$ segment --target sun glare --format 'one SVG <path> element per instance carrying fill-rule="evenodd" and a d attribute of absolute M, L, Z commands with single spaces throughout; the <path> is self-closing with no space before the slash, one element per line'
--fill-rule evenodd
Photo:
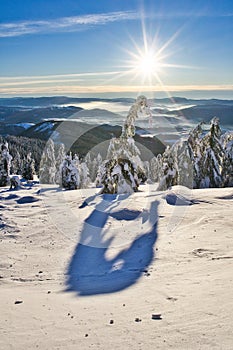
<path fill-rule="evenodd" d="M 133 44 L 131 48 L 127 47 L 123 47 L 124 52 L 128 55 L 129 59 L 122 61 L 122 65 L 118 66 L 124 70 L 118 75 L 111 80 L 114 80 L 128 76 L 129 81 L 136 83 L 143 88 L 143 86 L 147 86 L 158 87 L 169 95 L 165 84 L 162 77 L 167 76 L 167 69 L 193 69 L 197 67 L 194 67 L 181 65 L 167 62 L 176 51 L 172 48 L 172 44 L 176 39 L 181 31 L 182 28 L 178 29 L 168 40 L 162 43 L 157 31 L 153 36 L 148 34 L 143 16 L 141 23 L 142 27 L 142 35 L 140 39 L 129 36 L 130 41 Z"/>
<path fill-rule="evenodd" d="M 150 77 L 159 71 L 159 63 L 157 58 L 155 54 L 151 53 L 148 53 L 138 58 L 138 62 L 136 63 L 136 67 L 144 76 L 145 77 Z"/>

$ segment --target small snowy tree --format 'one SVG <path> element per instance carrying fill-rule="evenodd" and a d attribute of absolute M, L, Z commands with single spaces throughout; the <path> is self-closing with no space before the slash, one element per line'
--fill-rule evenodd
<path fill-rule="evenodd" d="M 73 190 L 78 188 L 80 183 L 80 178 L 78 168 L 76 167 L 76 163 L 77 159 L 73 160 L 72 158 L 72 154 L 66 156 L 61 168 L 62 180 L 62 187 L 69 190 Z"/>
<path fill-rule="evenodd" d="M 144 161 L 143 163 L 143 167 L 145 174 L 146 178 L 151 180 L 151 175 L 150 162 L 148 161 Z"/>
<path fill-rule="evenodd" d="M 80 179 L 79 188 L 88 188 L 89 185 L 91 181 L 90 180 L 89 174 L 89 170 L 87 165 L 85 161 L 84 161 L 80 163 L 79 166 Z"/>
<path fill-rule="evenodd" d="M 117 158 L 119 159 L 114 159 L 106 160 L 99 169 L 97 176 L 97 185 L 103 184 L 103 188 L 102 192 L 105 193 L 115 194 L 116 193 L 131 193 L 137 191 L 140 181 L 138 176 L 137 169 L 129 160 L 125 159 Z"/>
<path fill-rule="evenodd" d="M 222 161 L 224 157 L 224 153 L 223 148 L 221 144 L 221 135 L 222 133 L 219 124 L 219 118 L 213 118 L 210 123 L 210 130 L 202 139 L 202 155 L 203 155 L 201 164 L 202 168 L 202 179 L 200 185 L 201 188 L 216 187 L 222 187 Z"/>
<path fill-rule="evenodd" d="M 157 157 L 153 157 L 150 162 L 151 176 L 151 180 L 155 182 L 159 182 L 163 174 L 163 170 L 162 165 L 163 167 L 162 160 L 162 155 L 160 154 L 159 153 Z"/>
<path fill-rule="evenodd" d="M 92 176 L 93 161 L 91 157 L 91 153 L 89 152 L 88 152 L 85 157 L 85 162 L 88 168 L 89 172 L 89 174 L 91 181 L 95 181 L 94 180 Z"/>
<path fill-rule="evenodd" d="M 203 172 L 202 166 L 203 150 L 202 142 L 203 134 L 203 130 L 202 128 L 203 122 L 200 122 L 194 129 L 190 131 L 189 136 L 187 141 L 190 155 L 190 158 L 193 165 L 193 188 L 200 188 L 200 186 L 203 176 L 202 172 Z"/>
<path fill-rule="evenodd" d="M 8 182 L 9 184 L 9 180 L 11 165 L 12 157 L 9 152 L 8 144 L 6 141 L 5 143 L 1 145 L 0 150 L 1 151 L 0 156 L 0 187 L 7 186 Z"/>
<path fill-rule="evenodd" d="M 20 154 L 18 150 L 16 150 L 15 155 L 13 158 L 11 163 L 12 171 L 13 174 L 21 175 L 22 173 L 23 164 L 23 160 L 21 158 Z"/>
<path fill-rule="evenodd" d="M 33 178 L 35 173 L 35 162 L 31 155 L 31 151 L 27 156 L 23 163 L 24 163 L 23 167 L 22 176 L 24 179 L 29 181 L 34 179 Z"/>
<path fill-rule="evenodd" d="M 171 152 L 173 153 L 175 159 L 177 174 L 175 181 L 176 181 L 178 185 L 180 185 L 185 186 L 189 188 L 193 188 L 193 165 L 192 160 L 190 154 L 190 149 L 189 144 L 187 140 L 182 139 L 177 142 L 176 142 L 172 148 Z"/>
<path fill-rule="evenodd" d="M 55 160 L 56 158 L 56 165 L 55 182 L 56 184 L 61 185 L 62 183 L 62 165 L 66 155 L 65 152 L 65 148 L 64 144 L 58 144 L 57 146 Z"/>
<path fill-rule="evenodd" d="M 233 187 L 233 132 L 227 132 L 221 136 L 221 144 L 223 148 L 224 152 L 224 156 L 222 164 L 222 174 L 223 186 L 226 187 Z"/>
<path fill-rule="evenodd" d="M 162 157 L 162 175 L 158 186 L 158 190 L 165 190 L 171 187 L 172 186 L 177 184 L 177 178 L 178 174 L 177 167 L 177 163 L 175 157 L 175 155 L 172 150 L 168 145 Z"/>
<path fill-rule="evenodd" d="M 55 182 L 55 176 L 57 171 L 56 164 L 54 147 L 54 143 L 52 139 L 49 139 L 49 140 L 46 145 L 41 159 L 40 168 L 39 178 L 41 183 L 48 184 L 54 184 Z"/>

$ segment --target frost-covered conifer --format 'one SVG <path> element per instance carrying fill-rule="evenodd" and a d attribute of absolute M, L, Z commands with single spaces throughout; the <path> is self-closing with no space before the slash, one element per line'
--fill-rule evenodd
<path fill-rule="evenodd" d="M 54 143 L 52 139 L 49 139 L 46 145 L 41 159 L 40 168 L 39 178 L 41 183 L 48 184 L 54 184 L 55 182 L 55 176 L 57 171 L 56 166 L 55 154 L 54 147 Z"/>
<path fill-rule="evenodd" d="M 185 186 L 189 188 L 193 188 L 193 165 L 192 160 L 190 154 L 190 148 L 189 144 L 187 140 L 181 139 L 175 143 L 171 150 L 175 160 L 175 167 L 177 171 L 176 178 L 174 181 L 179 185 Z"/>
<path fill-rule="evenodd" d="M 61 186 L 62 184 L 62 165 L 66 155 L 65 152 L 65 148 L 64 144 L 59 144 L 57 145 L 56 154 L 56 170 L 55 179 L 55 183 Z"/>
<path fill-rule="evenodd" d="M 77 162 L 77 158 L 76 157 L 75 162 L 72 158 L 72 154 L 70 153 L 71 154 L 66 156 L 64 161 L 63 162 L 61 170 L 62 176 L 62 187 L 69 190 L 73 190 L 78 188 L 80 183 L 80 178 L 78 169 L 76 166 Z"/>
<path fill-rule="evenodd" d="M 23 160 L 21 158 L 20 154 L 18 150 L 16 150 L 15 155 L 13 158 L 11 163 L 12 171 L 13 174 L 21 175 L 23 170 Z"/>
<path fill-rule="evenodd" d="M 97 185 L 102 184 L 103 186 L 103 192 L 108 193 L 130 193 L 133 191 L 137 191 L 140 183 L 146 181 L 146 177 L 142 162 L 140 158 L 140 152 L 134 141 L 133 137 L 135 133 L 134 121 L 138 117 L 138 113 L 145 111 L 149 115 L 147 100 L 144 96 L 139 96 L 136 101 L 130 109 L 122 130 L 122 135 L 118 138 L 113 138 L 110 142 L 107 154 L 107 159 L 99 169 L 97 179 Z"/>
<path fill-rule="evenodd" d="M 222 162 L 224 157 L 224 153 L 223 148 L 221 144 L 221 130 L 219 124 L 219 118 L 213 118 L 210 123 L 210 130 L 202 139 L 202 159 L 201 161 L 202 177 L 200 185 L 200 188 L 217 187 L 221 187 L 223 182 L 222 175 Z"/>
<path fill-rule="evenodd" d="M 162 165 L 163 167 L 162 160 L 162 155 L 160 154 L 159 153 L 157 157 L 153 157 L 150 162 L 151 176 L 151 180 L 155 182 L 159 182 L 163 174 L 163 170 Z"/>
<path fill-rule="evenodd" d="M 162 157 L 162 175 L 159 182 L 158 189 L 159 190 L 165 190 L 171 187 L 172 186 L 177 184 L 177 175 L 178 177 L 177 165 L 176 161 L 175 156 L 172 150 L 168 145 Z"/>
<path fill-rule="evenodd" d="M 27 181 L 33 180 L 33 177 L 35 173 L 35 162 L 31 155 L 30 151 L 27 155 L 27 156 L 23 163 L 24 163 L 23 167 L 22 176 L 25 180 L 29 180 Z"/>
<path fill-rule="evenodd" d="M 144 161 L 143 163 L 143 167 L 145 174 L 146 178 L 151 180 L 151 175 L 150 162 L 148 161 Z"/>
<path fill-rule="evenodd" d="M 9 180 L 11 165 L 12 157 L 9 152 L 8 143 L 6 142 L 0 146 L 0 187 L 7 186 L 8 182 L 9 184 Z"/>
<path fill-rule="evenodd" d="M 79 168 L 77 169 L 79 169 L 80 179 L 79 188 L 88 188 L 88 186 L 90 183 L 89 170 L 87 165 L 85 161 L 79 164 Z"/>
<path fill-rule="evenodd" d="M 233 187 L 233 132 L 229 131 L 222 135 L 221 139 L 221 143 L 224 151 L 224 156 L 222 164 L 222 175 L 223 187 Z"/>
<path fill-rule="evenodd" d="M 97 185 L 103 184 L 103 188 L 102 192 L 105 193 L 115 194 L 116 193 L 131 193 L 137 191 L 138 187 L 140 183 L 140 180 L 138 176 L 137 169 L 130 160 L 118 158 L 119 159 L 115 159 L 105 160 L 100 167 L 97 176 L 97 182 L 96 180 Z"/>
<path fill-rule="evenodd" d="M 202 166 L 203 150 L 202 140 L 203 134 L 203 130 L 202 128 L 203 122 L 200 122 L 194 129 L 190 131 L 188 139 L 188 145 L 190 156 L 191 161 L 193 166 L 193 188 L 200 188 L 200 186 L 203 176 L 202 172 L 203 172 Z"/>
<path fill-rule="evenodd" d="M 91 157 L 91 153 L 89 152 L 88 152 L 85 157 L 85 162 L 88 168 L 89 172 L 89 174 L 91 181 L 94 181 L 95 177 L 93 180 L 92 173 L 93 165 L 93 161 Z"/>

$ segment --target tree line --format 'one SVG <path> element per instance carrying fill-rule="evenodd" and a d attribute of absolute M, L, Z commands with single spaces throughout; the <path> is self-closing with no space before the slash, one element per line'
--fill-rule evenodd
<path fill-rule="evenodd" d="M 187 138 L 182 138 L 171 146 L 167 147 L 164 153 L 142 163 L 140 152 L 136 146 L 133 137 L 111 139 L 108 150 L 106 159 L 103 160 L 100 154 L 96 156 L 90 152 L 82 159 L 78 155 L 66 150 L 64 145 L 55 143 L 50 138 L 48 142 L 22 137 L 9 136 L 4 138 L 0 136 L 0 186 L 7 186 L 12 175 L 18 175 L 29 181 L 37 175 L 41 183 L 56 184 L 66 189 L 73 189 L 86 188 L 94 183 L 102 187 L 104 192 L 111 193 L 123 193 L 137 190 L 139 185 L 147 179 L 158 183 L 158 190 L 165 190 L 175 185 L 181 185 L 192 188 L 233 187 L 233 132 L 222 132 L 218 118 L 213 118 L 210 122 L 208 129 L 201 123 L 191 130 Z"/>

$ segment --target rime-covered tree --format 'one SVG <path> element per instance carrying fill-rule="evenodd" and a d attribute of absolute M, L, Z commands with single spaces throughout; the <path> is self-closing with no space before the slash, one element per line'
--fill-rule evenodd
<path fill-rule="evenodd" d="M 202 128 L 203 122 L 200 122 L 195 128 L 190 131 L 189 136 L 187 141 L 191 160 L 193 167 L 193 187 L 196 188 L 200 188 L 200 184 L 203 177 L 202 170 L 203 147 L 202 142 L 203 134 L 203 130 Z"/>
<path fill-rule="evenodd" d="M 11 170 L 12 174 L 22 175 L 20 174 L 22 174 L 23 166 L 23 161 L 18 150 L 16 150 L 11 163 Z"/>
<path fill-rule="evenodd" d="M 153 157 L 150 162 L 151 178 L 152 181 L 157 182 L 161 179 L 163 173 L 162 164 L 162 155 L 160 154 L 159 153 L 157 157 Z"/>
<path fill-rule="evenodd" d="M 221 144 L 221 135 L 222 133 L 220 127 L 218 118 L 213 118 L 210 123 L 210 130 L 202 139 L 202 150 L 201 169 L 202 177 L 200 185 L 201 188 L 216 187 L 221 187 L 223 182 L 222 175 L 222 162 L 224 158 L 224 152 L 223 148 Z"/>
<path fill-rule="evenodd" d="M 23 161 L 23 165 L 22 176 L 25 180 L 31 181 L 29 180 L 33 180 L 35 173 L 35 162 L 32 156 L 30 151 L 26 157 L 27 158 Z"/>
<path fill-rule="evenodd" d="M 64 160 L 61 168 L 62 180 L 62 186 L 64 189 L 73 190 L 77 189 L 79 188 L 80 180 L 79 172 L 77 167 L 76 166 L 77 162 L 76 164 L 77 158 L 75 161 L 72 159 L 72 155 L 70 152 L 70 155 L 67 155 Z"/>
<path fill-rule="evenodd" d="M 193 188 L 193 164 L 190 153 L 190 148 L 189 144 L 187 140 L 182 139 L 177 142 L 174 145 L 171 150 L 174 156 L 175 162 L 176 163 L 175 167 L 177 171 L 176 178 L 175 180 L 179 186 L 180 185 L 185 186 L 189 188 Z"/>
<path fill-rule="evenodd" d="M 52 139 L 49 139 L 44 149 L 41 160 L 39 178 L 41 183 L 48 184 L 54 184 L 55 182 L 55 176 L 57 171 L 56 164 L 55 156 L 54 143 Z"/>
<path fill-rule="evenodd" d="M 89 171 L 89 177 L 91 182 L 95 182 L 97 177 L 97 175 L 99 168 L 103 162 L 103 160 L 101 155 L 99 152 L 96 157 L 95 155 L 91 157 L 91 155 L 89 151 L 85 158 L 85 161 Z"/>
<path fill-rule="evenodd" d="M 165 190 L 171 186 L 180 184 L 192 188 L 205 188 L 233 186 L 233 132 L 228 132 L 222 135 L 218 118 L 213 118 L 210 123 L 210 127 L 209 131 L 204 131 L 201 123 L 191 131 L 187 140 L 182 139 L 176 142 L 171 148 L 167 148 L 162 157 L 163 163 L 163 173 L 160 179 L 159 189 Z M 156 158 L 151 165 L 152 173 L 157 171 L 159 172 Z"/>
<path fill-rule="evenodd" d="M 151 175 L 150 162 L 148 161 L 144 161 L 143 163 L 143 167 L 145 174 L 146 178 L 151 180 Z"/>
<path fill-rule="evenodd" d="M 139 96 L 130 109 L 122 130 L 122 135 L 118 138 L 113 138 L 110 142 L 107 154 L 107 160 L 105 160 L 99 169 L 97 177 L 97 185 L 102 184 L 104 193 L 129 193 L 133 191 L 137 191 L 140 183 L 146 180 L 143 164 L 140 158 L 140 152 L 135 143 L 133 137 L 135 134 L 135 129 L 134 122 L 140 113 L 145 113 L 150 116 L 147 100 L 144 96 Z"/>
<path fill-rule="evenodd" d="M 80 179 L 79 188 L 88 188 L 89 185 L 91 181 L 89 175 L 89 170 L 87 165 L 85 161 L 84 161 L 80 163 L 78 169 L 79 169 Z"/>
<path fill-rule="evenodd" d="M 227 132 L 221 136 L 221 142 L 224 152 L 224 156 L 222 164 L 222 175 L 223 187 L 233 187 L 233 132 Z"/>
<path fill-rule="evenodd" d="M 102 193 L 108 193 L 112 194 L 119 193 L 119 194 L 124 193 L 131 193 L 137 191 L 140 181 L 138 176 L 137 169 L 134 165 L 130 160 L 118 158 L 119 159 L 110 159 L 103 162 L 99 169 L 97 176 L 96 185 L 103 185 Z"/>
<path fill-rule="evenodd" d="M 56 168 L 55 179 L 55 183 L 61 186 L 62 184 L 62 165 L 66 155 L 65 152 L 65 148 L 64 144 L 58 144 L 55 150 L 55 154 Z"/>
<path fill-rule="evenodd" d="M 12 157 L 9 152 L 8 143 L 6 142 L 0 146 L 0 187 L 7 186 L 8 182 L 9 184 L 9 180 L 11 165 Z"/>
<path fill-rule="evenodd" d="M 159 190 L 165 190 L 176 184 L 177 184 L 177 179 L 178 175 L 177 164 L 173 150 L 173 149 L 168 146 L 167 147 L 162 157 L 162 175 L 159 182 L 158 189 Z"/>
<path fill-rule="evenodd" d="M 85 162 L 89 170 L 89 174 L 91 181 L 95 181 L 94 180 L 92 176 L 92 172 L 93 162 L 91 155 L 91 154 L 92 153 L 88 152 L 85 157 Z"/>

